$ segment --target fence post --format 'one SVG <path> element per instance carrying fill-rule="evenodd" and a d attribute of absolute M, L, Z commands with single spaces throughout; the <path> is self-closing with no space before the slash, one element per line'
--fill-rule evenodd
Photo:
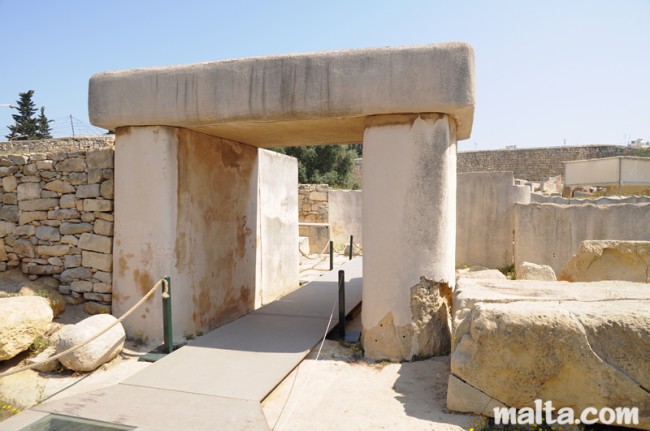
<path fill-rule="evenodd" d="M 163 295 L 162 299 L 163 311 L 164 351 L 167 353 L 172 353 L 173 349 L 172 317 L 171 298 L 171 280 L 169 276 L 165 276 L 164 278 L 167 284 L 168 289 L 167 291 L 168 295 Z"/>
<path fill-rule="evenodd" d="M 350 235 L 349 255 L 349 260 L 352 260 L 353 256 L 353 235 Z"/>
<path fill-rule="evenodd" d="M 329 244 L 330 263 L 330 270 L 333 270 L 334 266 L 334 252 L 333 241 L 330 241 Z"/>
<path fill-rule="evenodd" d="M 340 341 L 345 341 L 345 277 L 344 270 L 339 270 L 338 275 L 338 290 L 339 310 L 338 337 Z"/>

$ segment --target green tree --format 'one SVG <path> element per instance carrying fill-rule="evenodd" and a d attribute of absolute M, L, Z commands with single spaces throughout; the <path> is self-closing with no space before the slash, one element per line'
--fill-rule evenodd
<path fill-rule="evenodd" d="M 362 147 L 358 144 L 350 145 L 331 145 L 276 148 L 275 151 L 294 157 L 298 158 L 298 168 L 299 182 L 303 184 L 316 183 L 326 183 L 334 187 L 352 189 L 356 189 L 360 186 L 352 179 L 351 174 L 354 167 L 354 159 L 359 157 L 357 146 Z"/>
<path fill-rule="evenodd" d="M 45 107 L 41 107 L 39 116 L 37 119 L 37 125 L 38 127 L 36 135 L 36 139 L 48 139 L 52 138 L 51 132 L 51 128 L 49 123 L 54 120 L 49 120 L 46 116 L 44 112 Z"/>
<path fill-rule="evenodd" d="M 27 140 L 51 138 L 51 129 L 49 123 L 52 121 L 47 119 L 44 112 L 44 107 L 41 107 L 40 114 L 37 118 L 33 116 L 38 112 L 32 99 L 34 94 L 34 90 L 28 90 L 27 92 L 19 93 L 19 98 L 17 102 L 17 107 L 18 113 L 12 115 L 15 124 L 8 127 L 11 133 L 5 137 L 10 140 Z"/>

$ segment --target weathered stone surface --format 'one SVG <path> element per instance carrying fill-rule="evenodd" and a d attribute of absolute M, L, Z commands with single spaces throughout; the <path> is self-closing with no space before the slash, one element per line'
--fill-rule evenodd
<path fill-rule="evenodd" d="M 113 202 L 108 200 L 92 199 L 83 199 L 83 210 L 89 212 L 97 211 L 98 212 L 107 212 L 112 211 Z"/>
<path fill-rule="evenodd" d="M 88 293 L 84 293 L 84 299 L 92 301 L 97 301 L 107 303 L 111 304 L 112 296 L 110 293 L 105 294 L 103 293 L 90 292 L 86 292 Z"/>
<path fill-rule="evenodd" d="M 55 345 L 51 345 L 34 357 L 27 359 L 27 365 L 36 364 L 40 364 L 34 366 L 33 369 L 40 372 L 47 373 L 54 372 L 59 368 L 60 364 L 59 360 L 54 360 L 43 362 L 47 359 L 56 354 L 56 349 Z"/>
<path fill-rule="evenodd" d="M 62 209 L 50 211 L 48 213 L 48 219 L 53 220 L 61 220 L 76 219 L 80 217 L 80 213 L 76 209 L 72 208 Z"/>
<path fill-rule="evenodd" d="M 66 244 L 54 244 L 56 245 L 44 246 L 36 246 L 36 253 L 43 256 L 65 256 L 70 250 L 70 246 Z"/>
<path fill-rule="evenodd" d="M 71 235 L 84 233 L 93 231 L 93 225 L 89 223 L 63 223 L 60 227 L 61 234 L 66 235 Z"/>
<path fill-rule="evenodd" d="M 367 343 L 363 348 L 377 352 L 382 352 L 383 358 L 394 361 L 419 359 L 437 355 L 444 355 L 449 353 L 451 332 L 451 308 L 452 292 L 446 283 L 436 283 L 421 276 L 421 282 L 411 288 L 411 301 L 412 323 L 405 325 L 395 325 L 391 312 L 375 327 L 370 329 L 364 337 Z M 371 357 L 377 357 L 376 353 Z"/>
<path fill-rule="evenodd" d="M 87 250 L 94 251 L 102 253 L 111 253 L 112 249 L 112 239 L 105 236 L 88 233 L 83 233 L 80 238 L 78 246 L 83 250 Z"/>
<path fill-rule="evenodd" d="M 16 225 L 13 223 L 5 221 L 0 221 L 0 237 L 5 237 L 5 236 L 13 234 Z"/>
<path fill-rule="evenodd" d="M 85 279 L 90 279 L 92 276 L 92 272 L 90 268 L 82 267 L 74 267 L 76 268 L 67 269 L 61 273 L 60 279 L 61 283 L 68 284 L 76 280 Z"/>
<path fill-rule="evenodd" d="M 67 254 L 69 255 L 64 256 L 64 266 L 67 270 L 67 268 L 72 268 L 81 266 L 82 261 L 81 256 L 75 255 L 71 255 Z"/>
<path fill-rule="evenodd" d="M 19 207 L 21 211 L 40 211 L 54 209 L 59 203 L 59 199 L 53 198 L 38 199 L 28 200 L 20 200 L 19 196 Z"/>
<path fill-rule="evenodd" d="M 86 157 L 87 164 L 89 168 L 100 169 L 113 168 L 114 150 L 112 149 L 106 149 L 102 150 L 94 151 L 88 153 Z"/>
<path fill-rule="evenodd" d="M 473 268 L 462 269 L 456 270 L 456 278 L 483 279 L 489 279 L 506 280 L 507 278 L 503 273 L 495 269 L 491 269 L 480 267 L 471 267 Z"/>
<path fill-rule="evenodd" d="M 15 223 L 19 221 L 20 214 L 18 205 L 2 205 L 0 208 L 0 219 L 3 220 Z"/>
<path fill-rule="evenodd" d="M 47 212 L 43 211 L 20 211 L 19 224 L 24 225 L 30 223 L 34 221 L 45 220 L 47 219 Z"/>
<path fill-rule="evenodd" d="M 76 185 L 86 184 L 87 182 L 87 174 L 84 172 L 78 172 L 74 173 L 70 173 L 68 176 L 68 180 L 71 184 Z"/>
<path fill-rule="evenodd" d="M 36 199 L 41 198 L 41 186 L 37 183 L 22 183 L 17 186 L 17 192 L 18 200 L 21 201 Z"/>
<path fill-rule="evenodd" d="M 104 181 L 101 185 L 100 192 L 100 193 L 103 198 L 108 199 L 113 199 L 114 197 L 114 181 L 112 179 Z"/>
<path fill-rule="evenodd" d="M 72 291 L 80 293 L 91 292 L 92 292 L 93 288 L 93 283 L 89 281 L 81 280 L 77 281 L 74 281 L 70 283 L 70 287 Z"/>
<path fill-rule="evenodd" d="M 84 303 L 83 308 L 84 312 L 91 315 L 102 314 L 111 314 L 111 305 L 96 302 L 92 301 L 87 301 L 89 302 Z"/>
<path fill-rule="evenodd" d="M 71 159 L 66 159 L 56 164 L 56 170 L 62 172 L 84 172 L 86 169 L 86 160 L 82 158 L 69 158 Z"/>
<path fill-rule="evenodd" d="M 87 345 L 62 357 L 61 362 L 66 368 L 77 371 L 91 371 L 116 357 L 121 350 L 123 346 L 126 335 L 121 323 L 117 323 L 112 329 Z M 77 324 L 64 327 L 60 332 L 60 337 L 57 346 L 57 353 L 68 349 L 87 340 L 117 321 L 115 317 L 108 314 L 97 314 L 81 321 Z"/>
<path fill-rule="evenodd" d="M 78 199 L 99 197 L 100 193 L 100 184 L 89 184 L 87 185 L 81 185 L 77 187 L 76 196 Z"/>
<path fill-rule="evenodd" d="M 76 236 L 72 235 L 64 235 L 61 239 L 60 241 L 65 244 L 68 244 L 73 246 L 77 246 L 78 244 L 78 239 Z"/>
<path fill-rule="evenodd" d="M 3 179 L 2 180 L 2 186 L 5 192 L 15 192 L 18 184 L 16 177 L 12 175 L 1 178 Z"/>
<path fill-rule="evenodd" d="M 49 241 L 60 241 L 60 234 L 59 229 L 55 227 L 45 226 L 38 226 L 35 230 L 35 234 L 38 239 Z"/>
<path fill-rule="evenodd" d="M 516 278 L 519 280 L 537 280 L 556 281 L 557 279 L 555 273 L 551 267 L 546 265 L 538 265 L 533 263 L 527 262 L 522 262 L 516 269 Z"/>
<path fill-rule="evenodd" d="M 28 348 L 37 337 L 45 334 L 53 318 L 53 312 L 46 298 L 35 296 L 18 296 L 14 297 L 0 298 L 0 361 L 10 359 Z"/>
<path fill-rule="evenodd" d="M 99 74 L 91 77 L 89 93 L 90 123 L 113 130 L 120 126 L 159 124 L 189 128 L 255 146 L 269 147 L 298 142 L 309 144 L 362 141 L 366 115 L 430 112 L 446 114 L 457 119 L 459 140 L 469 138 L 473 120 L 474 104 L 474 66 L 472 48 L 467 44 L 452 43 L 414 47 L 385 48 L 270 57 L 188 65 L 171 68 L 144 69 Z M 239 91 L 209 91 L 197 93 L 194 88 L 237 88 Z M 394 79 L 408 69 L 411 79 Z M 316 119 L 307 127 L 295 119 Z M 192 78 L 195 86 L 186 88 L 183 83 Z M 163 79 L 168 85 L 155 85 Z M 329 92 L 321 85 L 328 82 Z"/>
<path fill-rule="evenodd" d="M 17 195 L 16 193 L 5 193 L 2 197 L 2 203 L 6 205 L 16 205 L 18 204 Z"/>
<path fill-rule="evenodd" d="M 82 251 L 82 262 L 84 266 L 93 268 L 102 271 L 108 272 L 112 271 L 112 254 L 97 253 L 90 251 Z"/>
<path fill-rule="evenodd" d="M 38 296 L 46 298 L 53 312 L 53 316 L 56 317 L 62 313 L 65 309 L 65 300 L 63 296 L 57 288 L 45 286 L 25 286 L 20 289 L 19 294 L 23 296 Z"/>
<path fill-rule="evenodd" d="M 102 170 L 100 169 L 89 169 L 87 173 L 88 183 L 89 184 L 97 184 L 101 182 L 102 178 Z"/>
<path fill-rule="evenodd" d="M 98 271 L 94 273 L 94 279 L 95 279 L 103 283 L 109 284 L 109 286 L 112 282 L 112 274 L 107 272 L 99 271 Z"/>
<path fill-rule="evenodd" d="M 43 171 L 43 170 L 47 171 L 52 170 L 54 169 L 53 162 L 52 160 L 38 160 L 40 161 L 36 161 L 36 167 L 38 171 Z"/>
<path fill-rule="evenodd" d="M 94 224 L 94 231 L 96 234 L 105 236 L 112 237 L 114 233 L 114 223 L 103 220 L 97 220 Z"/>
<path fill-rule="evenodd" d="M 73 194 L 66 194 L 61 196 L 60 201 L 60 207 L 66 209 L 72 209 L 76 208 L 76 196 Z"/>
<path fill-rule="evenodd" d="M 35 250 L 33 245 L 30 241 L 23 239 L 17 239 L 13 247 L 13 250 L 18 256 L 32 258 L 35 256 Z"/>
<path fill-rule="evenodd" d="M 108 283 L 104 283 L 100 282 L 101 283 L 93 283 L 93 292 L 100 293 L 111 293 L 112 291 L 112 285 Z"/>
<path fill-rule="evenodd" d="M 459 411 L 492 414 L 485 410 L 486 403 L 475 402 L 481 394 L 514 407 L 532 406 L 535 399 L 552 400 L 554 408 L 571 407 L 580 412 L 590 406 L 638 406 L 640 411 L 640 429 L 650 429 L 650 393 L 645 388 L 650 387 L 650 362 L 646 360 L 650 345 L 650 292 L 644 284 L 618 281 L 579 283 L 519 280 L 515 281 L 473 280 L 460 278 L 455 295 L 450 384 L 448 390 L 449 407 Z M 455 377 L 465 383 L 461 395 Z"/>
<path fill-rule="evenodd" d="M 6 157 L 10 160 L 9 161 L 16 165 L 21 166 L 26 165 L 28 160 L 28 157 L 24 155 L 9 155 Z"/>
<path fill-rule="evenodd" d="M 650 241 L 591 240 L 582 242 L 578 251 L 569 261 L 559 275 L 557 279 L 575 282 L 580 281 L 621 280 L 645 283 L 650 283 Z"/>
<path fill-rule="evenodd" d="M 44 189 L 64 194 L 71 193 L 75 193 L 75 188 L 68 182 L 57 179 L 44 185 Z"/>
<path fill-rule="evenodd" d="M 38 173 L 38 169 L 35 163 L 31 163 L 23 167 L 22 171 L 24 175 L 29 176 L 34 176 Z"/>
<path fill-rule="evenodd" d="M 41 275 L 52 275 L 61 273 L 63 269 L 62 267 L 58 266 L 43 264 L 28 267 L 27 273 L 34 276 Z"/>

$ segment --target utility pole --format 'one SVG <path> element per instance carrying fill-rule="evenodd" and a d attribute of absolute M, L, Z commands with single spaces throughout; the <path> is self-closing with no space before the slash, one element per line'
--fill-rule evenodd
<path fill-rule="evenodd" d="M 75 135 L 73 120 L 72 115 L 70 115 L 70 120 L 72 131 L 72 136 L 74 139 Z"/>

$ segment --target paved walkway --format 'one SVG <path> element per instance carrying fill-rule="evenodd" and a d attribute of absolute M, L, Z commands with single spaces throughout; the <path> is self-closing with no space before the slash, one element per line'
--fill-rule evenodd
<path fill-rule="evenodd" d="M 338 267 L 283 298 L 246 315 L 201 337 L 155 363 L 120 384 L 103 389 L 37 406 L 0 424 L 0 430 L 17 430 L 34 421 L 53 413 L 137 427 L 138 430 L 269 430 L 260 403 L 304 358 L 324 335 L 333 309 L 334 316 L 329 329 L 338 323 L 338 269 L 344 269 L 346 278 L 346 314 L 361 302 L 362 260 L 358 257 Z"/>

